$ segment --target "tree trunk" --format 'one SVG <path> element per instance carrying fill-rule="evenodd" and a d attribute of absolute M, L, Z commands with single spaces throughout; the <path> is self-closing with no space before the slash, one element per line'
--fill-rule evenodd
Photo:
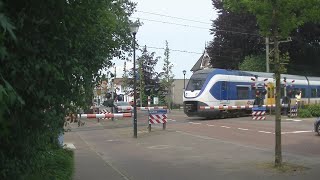
<path fill-rule="evenodd" d="M 275 22 L 274 31 L 273 29 L 274 48 L 275 71 L 276 87 L 276 96 L 275 102 L 276 100 L 276 105 L 275 114 L 276 112 L 275 121 L 275 166 L 279 168 L 282 164 L 282 157 L 281 138 L 281 107 L 280 100 L 281 96 L 280 91 L 281 93 L 280 74 L 280 66 L 279 51 L 278 32 L 277 24 Z M 275 18 L 275 9 L 273 12 L 273 20 L 276 21 Z"/>

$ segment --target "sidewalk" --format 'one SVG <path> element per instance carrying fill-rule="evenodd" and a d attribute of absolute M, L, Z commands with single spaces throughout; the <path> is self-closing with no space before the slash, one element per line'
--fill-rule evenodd
<path fill-rule="evenodd" d="M 279 173 L 264 167 L 264 163 L 273 161 L 274 157 L 273 149 L 262 149 L 231 142 L 224 141 L 209 137 L 196 135 L 184 132 L 169 130 L 163 131 L 158 128 L 154 127 L 152 133 L 147 133 L 144 127 L 140 127 L 138 133 L 138 139 L 132 138 L 132 128 L 101 129 L 88 131 L 69 132 L 65 134 L 65 142 L 73 143 L 76 147 L 75 154 L 75 180 L 98 180 L 102 179 L 115 180 L 125 179 L 147 180 L 173 180 L 177 179 L 192 180 L 196 179 L 201 180 L 223 179 L 226 180 L 243 180 L 252 179 L 281 180 L 285 179 L 290 180 L 311 180 L 318 179 L 319 175 L 320 163 L 319 158 L 314 158 L 292 154 L 284 154 L 284 161 L 286 161 L 307 167 L 307 169 L 301 172 Z"/>
<path fill-rule="evenodd" d="M 99 154 L 92 150 L 76 133 L 72 132 L 65 134 L 65 140 L 66 138 L 68 143 L 72 143 L 75 147 L 75 163 L 74 180 L 104 180 L 108 179 L 113 180 L 122 180 L 124 179 L 121 174 L 118 173 L 117 170 L 113 168 L 111 164 L 109 164 L 101 158 Z"/>

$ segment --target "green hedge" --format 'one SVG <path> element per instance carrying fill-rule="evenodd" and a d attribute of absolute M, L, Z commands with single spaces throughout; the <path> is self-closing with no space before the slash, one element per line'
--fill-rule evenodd
<path fill-rule="evenodd" d="M 298 112 L 298 116 L 302 118 L 307 118 L 312 117 L 312 115 L 309 109 L 299 109 Z"/>
<path fill-rule="evenodd" d="M 56 149 L 50 151 L 44 152 L 40 152 L 36 158 L 35 159 L 35 163 L 37 168 L 32 171 L 31 172 L 27 177 L 26 179 L 35 180 L 71 180 L 73 176 L 74 168 L 74 160 L 73 151 L 69 150 L 61 149 Z"/>
<path fill-rule="evenodd" d="M 298 116 L 302 118 L 316 117 L 320 117 L 320 104 L 314 104 L 312 105 L 306 105 L 302 108 L 298 110 Z"/>

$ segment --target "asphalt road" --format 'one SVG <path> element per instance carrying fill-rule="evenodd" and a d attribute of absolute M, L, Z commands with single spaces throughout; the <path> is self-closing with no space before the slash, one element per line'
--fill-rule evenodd
<path fill-rule="evenodd" d="M 300 171 L 297 167 L 286 173 L 280 173 L 267 168 L 265 164 L 274 161 L 274 117 L 267 117 L 267 120 L 259 121 L 252 120 L 248 117 L 226 119 L 204 120 L 186 117 L 182 111 L 172 111 L 169 115 L 169 120 L 166 131 L 161 130 L 161 125 L 153 125 L 152 132 L 148 134 L 147 127 L 147 114 L 139 111 L 138 120 L 138 139 L 133 139 L 132 118 L 112 120 L 108 119 L 98 121 L 94 120 L 83 120 L 87 123 L 82 127 L 73 126 L 72 131 L 65 134 L 65 141 L 75 146 L 75 157 L 76 163 L 74 180 L 93 179 L 127 179 L 147 180 L 180 179 L 225 179 L 244 179 L 266 179 L 270 180 L 295 179 L 318 179 L 320 166 L 319 147 L 320 138 L 312 130 L 313 120 L 296 119 L 282 120 L 282 127 L 283 161 L 303 166 L 305 169 Z"/>

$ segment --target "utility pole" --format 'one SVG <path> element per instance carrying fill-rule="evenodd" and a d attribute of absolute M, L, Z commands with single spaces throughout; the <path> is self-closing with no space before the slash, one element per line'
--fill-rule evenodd
<path fill-rule="evenodd" d="M 269 63 L 270 65 L 269 60 L 269 37 L 266 37 L 266 41 L 265 39 L 266 45 L 266 72 L 269 73 L 270 72 L 270 68 Z"/>

